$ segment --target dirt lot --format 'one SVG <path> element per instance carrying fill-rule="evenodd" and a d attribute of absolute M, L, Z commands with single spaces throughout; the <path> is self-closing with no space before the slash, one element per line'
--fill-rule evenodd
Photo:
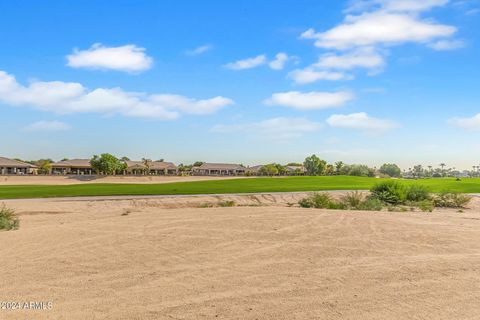
<path fill-rule="evenodd" d="M 279 195 L 214 197 L 168 197 L 149 199 L 89 201 L 19 200 L 5 202 L 20 213 L 21 223 L 20 231 L 0 232 L 0 257 L 2 272 L 0 279 L 0 301 L 49 301 L 53 303 L 52 310 L 0 310 L 0 319 L 480 319 L 480 199 L 476 198 L 470 209 L 462 213 L 451 210 L 421 213 L 357 212 L 304 209 L 287 206 L 299 200 L 300 194 Z M 202 208 L 225 200 L 236 200 L 237 207 Z"/>

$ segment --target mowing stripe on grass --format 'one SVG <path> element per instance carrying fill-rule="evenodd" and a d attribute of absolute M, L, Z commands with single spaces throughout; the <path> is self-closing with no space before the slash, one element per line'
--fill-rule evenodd
<path fill-rule="evenodd" d="M 285 192 L 344 190 L 367 190 L 377 183 L 389 179 L 382 179 L 362 177 L 340 176 L 327 176 L 323 177 L 305 177 L 261 178 L 181 182 L 158 184 L 104 184 L 52 185 L 30 185 L 0 186 L 0 199 L 44 198 L 59 197 L 94 196 L 165 195 L 223 194 L 240 193 Z M 460 181 L 452 179 L 399 180 L 404 184 L 418 184 L 426 186 L 432 192 L 438 192 L 446 190 L 468 193 L 480 193 L 480 179 L 464 179 Z"/>

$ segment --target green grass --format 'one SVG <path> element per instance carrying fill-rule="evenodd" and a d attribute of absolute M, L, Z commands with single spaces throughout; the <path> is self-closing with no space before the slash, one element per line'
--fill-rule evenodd
<path fill-rule="evenodd" d="M 361 177 L 339 176 L 329 176 L 327 177 L 297 177 L 275 178 L 260 178 L 183 182 L 160 184 L 86 184 L 56 186 L 46 185 L 0 186 L 0 199 L 42 198 L 57 197 L 96 196 L 129 195 L 177 195 L 210 194 L 245 193 L 271 192 L 317 191 L 340 190 L 368 190 L 375 184 L 386 179 L 381 179 Z M 426 179 L 424 180 L 401 180 L 402 183 L 424 185 L 430 192 L 440 192 L 445 190 L 469 193 L 480 193 L 480 179 L 463 179 L 459 181 L 452 179 Z"/>

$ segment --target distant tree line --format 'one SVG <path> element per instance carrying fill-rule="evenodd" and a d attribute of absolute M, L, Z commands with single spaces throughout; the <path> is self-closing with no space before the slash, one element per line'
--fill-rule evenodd
<path fill-rule="evenodd" d="M 425 178 L 458 177 L 480 177 L 480 165 L 476 165 L 472 166 L 472 170 L 466 170 L 460 171 L 453 167 L 449 167 L 444 163 L 440 163 L 437 167 L 429 166 L 416 165 L 402 171 L 398 165 L 393 163 L 386 163 L 378 168 L 369 166 L 362 164 L 347 164 L 341 161 L 330 163 L 321 159 L 316 155 L 311 155 L 305 159 L 303 163 L 289 163 L 285 165 L 274 163 L 263 165 L 256 174 L 265 176 L 292 175 L 324 176 L 341 175 L 371 177 L 380 176 L 378 177 L 410 178 L 414 179 Z M 93 169 L 97 174 L 110 175 L 120 174 L 124 173 L 127 168 L 126 161 L 131 160 L 125 156 L 120 158 L 108 153 L 102 154 L 93 156 L 90 161 Z M 38 166 L 38 174 L 47 174 L 51 173 L 53 160 L 48 158 L 31 161 L 24 161 Z M 191 164 L 178 164 L 178 173 L 184 175 L 191 173 L 193 167 L 201 166 L 204 162 L 202 161 L 197 161 Z M 152 160 L 143 157 L 144 164 L 148 169 Z M 246 175 L 253 175 L 248 170 Z M 70 159 L 64 158 L 60 161 L 66 161 Z M 20 158 L 15 160 L 23 161 Z"/>

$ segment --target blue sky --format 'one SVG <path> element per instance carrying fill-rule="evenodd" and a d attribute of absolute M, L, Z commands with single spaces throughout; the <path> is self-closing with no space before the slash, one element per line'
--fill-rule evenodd
<path fill-rule="evenodd" d="M 28 1 L 0 2 L 0 146 L 0 155 L 28 159 L 51 157 L 55 159 L 85 157 L 104 152 L 138 159 L 144 157 L 187 163 L 198 161 L 251 163 L 300 161 L 314 152 L 326 160 L 379 165 L 385 162 L 395 162 L 406 168 L 415 164 L 438 165 L 441 161 L 461 169 L 480 163 L 480 33 L 480 1 L 443 0 L 265 1 L 114 1 Z"/>

